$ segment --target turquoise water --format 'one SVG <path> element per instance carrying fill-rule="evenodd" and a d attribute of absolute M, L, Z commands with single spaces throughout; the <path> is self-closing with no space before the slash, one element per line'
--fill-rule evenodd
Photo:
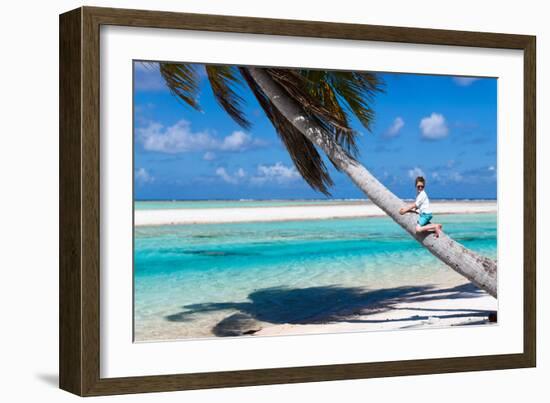
<path fill-rule="evenodd" d="M 260 313 L 269 312 L 263 319 L 273 323 L 298 322 L 306 316 L 316 314 L 315 305 L 322 306 L 323 300 L 302 298 L 298 302 L 291 299 L 294 291 L 307 289 L 321 291 L 336 287 L 360 287 L 373 289 L 432 284 L 442 284 L 455 280 L 457 275 L 435 258 L 387 217 L 373 218 L 279 222 L 141 227 L 135 227 L 135 260 L 134 265 L 135 295 L 135 337 L 137 341 L 213 336 L 217 325 L 231 314 L 258 308 Z M 462 244 L 486 256 L 496 258 L 496 214 L 436 215 L 436 221 L 444 224 L 444 230 Z M 347 297 L 330 293 L 335 299 Z"/>

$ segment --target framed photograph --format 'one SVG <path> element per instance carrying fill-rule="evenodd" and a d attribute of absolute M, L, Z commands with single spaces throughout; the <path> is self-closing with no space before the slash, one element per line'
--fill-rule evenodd
<path fill-rule="evenodd" d="M 535 366 L 536 179 L 535 130 L 535 36 L 83 7 L 60 15 L 60 388 L 84 396 L 502 369 Z"/>

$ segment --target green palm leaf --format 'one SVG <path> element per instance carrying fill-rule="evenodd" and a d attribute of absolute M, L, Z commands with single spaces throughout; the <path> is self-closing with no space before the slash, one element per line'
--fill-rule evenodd
<path fill-rule="evenodd" d="M 365 72 L 356 72 L 326 71 L 326 81 L 339 98 L 343 101 L 349 111 L 354 114 L 366 129 L 371 130 L 373 119 L 374 121 L 374 110 L 370 107 L 377 92 L 383 92 L 383 84 L 376 74 Z"/>
<path fill-rule="evenodd" d="M 365 128 L 370 131 L 374 120 L 374 112 L 370 106 L 373 102 L 375 94 L 383 91 L 383 84 L 376 74 L 367 72 L 353 72 L 310 70 L 300 70 L 301 74 L 307 79 L 306 83 L 308 91 L 343 121 L 346 122 L 347 130 L 341 130 L 337 127 L 332 128 L 335 139 L 347 152 L 354 156 L 358 154 L 356 139 L 358 133 L 352 130 L 348 123 L 354 115 Z"/>
<path fill-rule="evenodd" d="M 327 71 L 315 70 L 301 70 L 300 72 L 306 79 L 305 85 L 308 91 L 321 103 L 342 121 L 347 130 L 342 130 L 337 127 L 333 127 L 329 129 L 334 136 L 336 141 L 352 156 L 357 156 L 358 152 L 357 144 L 355 140 L 357 135 L 355 131 L 350 128 L 348 113 L 344 109 L 337 94 L 332 87 L 327 79 Z"/>
<path fill-rule="evenodd" d="M 199 80 L 196 65 L 192 64 L 176 63 L 159 63 L 159 70 L 161 75 L 165 81 L 171 93 L 186 104 L 199 111 L 200 109 L 197 98 L 199 87 Z"/>
<path fill-rule="evenodd" d="M 276 130 L 291 158 L 295 167 L 305 181 L 314 189 L 326 195 L 330 195 L 328 188 L 332 186 L 333 182 L 330 176 L 321 156 L 314 145 L 290 122 L 283 116 L 248 73 L 246 68 L 239 69 L 259 103 Z"/>
<path fill-rule="evenodd" d="M 244 105 L 244 99 L 235 91 L 236 87 L 242 85 L 241 78 L 237 68 L 233 66 L 213 65 L 206 65 L 205 68 L 211 88 L 216 99 L 219 104 L 234 121 L 242 127 L 246 129 L 250 128 L 251 124 L 246 118 L 242 109 Z"/>

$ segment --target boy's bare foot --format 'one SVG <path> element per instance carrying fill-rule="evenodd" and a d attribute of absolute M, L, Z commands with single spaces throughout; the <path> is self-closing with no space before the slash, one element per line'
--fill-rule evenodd
<path fill-rule="evenodd" d="M 442 229 L 442 225 L 441 224 L 437 224 L 435 230 L 435 237 L 438 238 L 439 238 Z"/>

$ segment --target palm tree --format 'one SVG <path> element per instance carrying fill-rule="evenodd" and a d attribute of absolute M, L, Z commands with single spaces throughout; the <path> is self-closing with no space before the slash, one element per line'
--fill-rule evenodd
<path fill-rule="evenodd" d="M 350 120 L 354 115 L 364 127 L 370 130 L 374 115 L 370 105 L 376 93 L 382 91 L 383 84 L 376 74 L 368 72 L 354 72 L 205 65 L 205 73 L 217 101 L 233 120 L 247 130 L 251 125 L 243 111 L 244 101 L 238 91 L 246 86 L 250 89 L 275 128 L 299 173 L 312 188 L 326 195 L 333 183 L 318 149 L 322 150 L 336 169 L 347 174 L 369 199 L 434 255 L 450 267 L 492 296 L 497 297 L 497 265 L 495 261 L 469 250 L 443 233 L 437 238 L 430 234 L 417 234 L 415 230 L 416 221 L 413 215 L 399 215 L 399 209 L 405 204 L 381 183 L 357 160 L 358 150 L 355 141 L 357 134 L 350 126 Z M 182 63 L 159 63 L 159 70 L 172 94 L 193 108 L 200 109 L 197 99 L 199 88 L 198 65 Z"/>

